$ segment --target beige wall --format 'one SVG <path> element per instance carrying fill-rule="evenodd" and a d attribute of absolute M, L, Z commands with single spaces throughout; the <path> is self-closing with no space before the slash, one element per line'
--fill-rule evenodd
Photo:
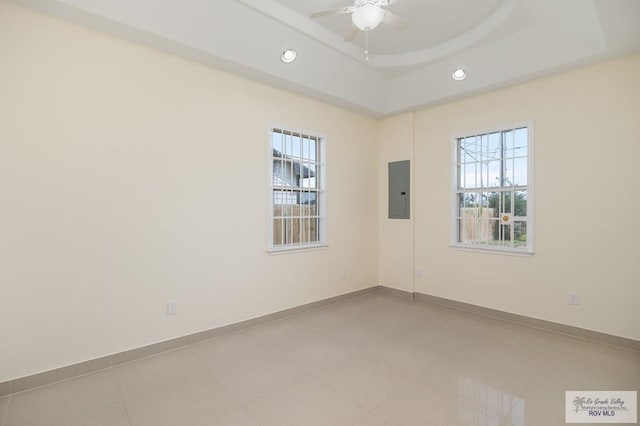
<path fill-rule="evenodd" d="M 268 87 L 162 53 L 0 2 L 0 288 L 3 304 L 0 313 L 0 382 L 265 314 L 378 284 L 439 296 L 640 340 L 640 287 L 638 159 L 640 155 L 640 56 L 636 55 L 433 108 L 378 121 Z M 535 121 L 536 254 L 529 258 L 460 252 L 450 248 L 450 135 L 522 120 Z M 266 254 L 266 134 L 269 123 L 322 132 L 328 136 L 328 185 L 329 249 L 276 256 Z M 387 162 L 412 159 L 412 220 L 386 219 Z M 568 306 L 566 293 L 572 289 L 581 293 L 581 306 Z M 165 316 L 166 300 L 178 299 L 178 316 Z M 414 268 L 424 272 L 414 279 Z"/>
<path fill-rule="evenodd" d="M 424 278 L 416 281 L 416 291 L 460 301 L 640 340 L 640 228 L 637 224 L 640 210 L 640 78 L 640 55 L 635 55 L 520 85 L 418 112 L 415 116 L 415 211 L 415 265 L 425 271 Z M 451 135 L 460 132 L 468 132 L 524 120 L 534 120 L 535 226 L 535 256 L 528 258 L 456 251 L 450 247 Z M 568 291 L 578 291 L 582 300 L 579 306 L 568 306 Z"/>
<path fill-rule="evenodd" d="M 377 121 L 230 75 L 191 62 L 0 2 L 0 298 L 0 382 L 285 309 L 377 284 Z M 271 256 L 266 253 L 267 185 L 267 130 L 270 123 L 321 132 L 328 137 L 328 250 Z M 168 317 L 165 312 L 167 299 L 177 299 L 178 315 Z M 341 279 L 343 269 L 349 278 Z"/>
<path fill-rule="evenodd" d="M 379 283 L 385 286 L 410 292 L 414 291 L 413 241 L 414 227 L 413 221 L 415 192 L 413 178 L 410 183 L 411 206 L 410 219 L 388 219 L 388 163 L 397 161 L 410 160 L 412 178 L 414 173 L 413 150 L 413 113 L 406 113 L 380 121 L 379 128 L 379 159 L 378 163 L 379 201 L 379 263 L 378 267 Z"/>

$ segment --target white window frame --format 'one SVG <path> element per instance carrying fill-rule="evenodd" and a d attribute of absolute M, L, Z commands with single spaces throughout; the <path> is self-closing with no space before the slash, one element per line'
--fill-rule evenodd
<path fill-rule="evenodd" d="M 533 121 L 523 121 L 485 129 L 454 134 L 451 140 L 452 156 L 451 221 L 451 247 L 458 250 L 521 256 L 531 256 L 534 252 L 534 125 Z M 459 238 L 458 209 L 458 193 L 464 192 L 459 188 L 458 151 L 458 141 L 463 138 L 485 135 L 499 132 L 503 132 L 522 128 L 527 128 L 527 206 L 526 210 L 527 246 L 523 248 L 475 243 L 461 243 Z M 494 192 L 492 187 L 486 187 L 481 192 Z M 513 237 L 513 227 L 511 227 L 511 234 Z M 497 213 L 501 217 L 501 212 Z"/>
<path fill-rule="evenodd" d="M 327 248 L 327 225 L 326 166 L 327 138 L 322 134 L 318 132 L 301 130 L 286 126 L 273 125 L 268 128 L 267 161 L 267 184 L 268 188 L 267 205 L 267 251 L 271 254 L 277 254 Z M 274 146 L 273 136 L 274 132 L 281 132 L 310 137 L 315 139 L 318 145 L 316 162 L 312 163 L 317 167 L 316 172 L 319 176 L 316 180 L 316 189 L 304 187 L 292 187 L 296 193 L 298 188 L 303 192 L 311 192 L 316 194 L 316 200 L 318 223 L 317 227 L 318 241 L 288 244 L 274 244 L 274 223 L 275 219 L 274 210 L 274 192 L 283 187 L 274 185 L 274 156 L 273 152 Z"/>

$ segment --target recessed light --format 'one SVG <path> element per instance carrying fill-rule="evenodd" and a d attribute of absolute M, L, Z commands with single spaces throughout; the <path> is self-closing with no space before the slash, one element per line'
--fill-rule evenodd
<path fill-rule="evenodd" d="M 293 49 L 285 49 L 281 54 L 281 61 L 285 63 L 289 63 L 293 62 L 296 58 L 297 56 L 297 52 Z"/>
<path fill-rule="evenodd" d="M 467 73 L 465 70 L 461 69 L 456 69 L 458 70 L 453 71 L 451 75 L 454 80 L 459 81 L 463 80 L 467 77 Z"/>

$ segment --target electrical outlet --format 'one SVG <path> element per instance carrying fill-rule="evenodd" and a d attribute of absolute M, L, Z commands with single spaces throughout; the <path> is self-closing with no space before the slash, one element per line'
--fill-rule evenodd
<path fill-rule="evenodd" d="M 344 280 L 348 279 L 349 275 L 348 271 L 345 269 L 343 269 L 341 275 L 341 279 Z"/>
<path fill-rule="evenodd" d="M 416 269 L 415 272 L 415 278 L 418 279 L 422 279 L 424 273 L 422 269 Z"/>
<path fill-rule="evenodd" d="M 572 292 L 569 292 L 569 297 L 568 301 L 570 305 L 579 305 L 580 301 L 579 300 L 579 293 L 574 291 L 570 291 Z"/>
<path fill-rule="evenodd" d="M 175 300 L 169 300 L 167 303 L 167 315 L 175 315 L 177 312 L 177 301 Z"/>

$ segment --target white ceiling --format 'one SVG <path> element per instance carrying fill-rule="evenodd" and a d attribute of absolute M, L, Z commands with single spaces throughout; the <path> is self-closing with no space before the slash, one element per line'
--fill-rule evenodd
<path fill-rule="evenodd" d="M 383 24 L 369 34 L 370 51 L 380 54 L 389 54 L 406 53 L 435 46 L 454 38 L 481 24 L 505 2 L 501 0 L 485 0 L 481 1 L 459 0 L 401 0 L 385 8 L 407 21 L 410 25 L 408 29 L 404 30 L 393 28 Z M 311 1 L 289 0 L 282 0 L 278 2 L 303 16 L 309 16 L 312 12 L 340 7 L 353 4 L 353 0 L 323 0 Z M 351 24 L 350 15 L 319 17 L 316 22 L 340 36 L 344 36 Z M 354 42 L 364 49 L 364 33 L 360 32 Z"/>
<path fill-rule="evenodd" d="M 363 50 L 364 37 L 361 32 L 353 42 L 344 42 L 343 37 L 350 25 L 349 16 L 329 16 L 311 20 L 308 15 L 315 11 L 351 5 L 348 0 L 12 0 L 28 7 L 276 86 L 378 117 L 436 104 L 624 54 L 640 51 L 640 0 L 402 0 L 389 6 L 389 10 L 409 22 L 409 29 L 401 30 L 383 24 L 369 34 L 370 60 L 366 60 Z M 280 51 L 290 47 L 298 50 L 298 60 L 288 65 L 279 61 Z M 458 67 L 466 69 L 470 75 L 464 82 L 454 82 L 449 75 Z"/>

